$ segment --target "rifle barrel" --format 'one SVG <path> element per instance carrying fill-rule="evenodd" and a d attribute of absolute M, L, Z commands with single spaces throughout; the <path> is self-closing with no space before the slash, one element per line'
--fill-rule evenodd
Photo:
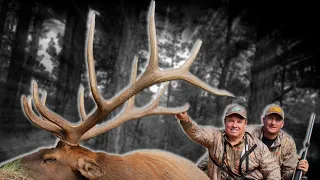
<path fill-rule="evenodd" d="M 316 114 L 312 113 L 310 118 L 308 131 L 307 134 L 305 142 L 305 147 L 301 157 L 301 159 L 306 159 L 307 155 L 307 152 L 310 145 L 310 141 L 312 132 L 315 119 L 315 115 Z M 302 176 L 302 170 L 298 169 L 296 169 L 296 171 L 293 177 L 293 180 L 301 180 Z"/>
<path fill-rule="evenodd" d="M 307 143 L 306 146 L 308 147 L 310 145 L 310 141 L 312 132 L 315 119 L 315 115 L 313 112 L 310 119 L 309 127 L 310 126 L 308 129 L 310 131 L 308 131 L 306 143 Z"/>

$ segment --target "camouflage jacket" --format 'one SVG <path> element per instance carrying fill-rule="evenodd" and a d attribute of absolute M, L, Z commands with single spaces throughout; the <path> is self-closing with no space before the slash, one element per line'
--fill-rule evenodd
<path fill-rule="evenodd" d="M 281 170 L 281 176 L 283 180 L 291 180 L 294 174 L 298 161 L 295 142 L 293 140 L 288 134 L 281 130 L 275 141 L 271 146 L 269 149 L 271 153 L 277 160 L 280 166 Z M 252 126 L 247 128 L 247 131 L 251 133 L 254 137 L 256 137 L 261 140 L 262 140 L 263 134 L 263 129 L 262 131 L 263 126 Z"/>
<path fill-rule="evenodd" d="M 189 137 L 196 142 L 208 148 L 208 151 L 215 162 L 219 165 L 225 164 L 229 164 L 229 167 L 234 174 L 240 174 L 239 169 L 239 165 L 241 168 L 241 172 L 244 173 L 246 172 L 246 160 L 242 161 L 242 163 L 239 163 L 240 155 L 242 154 L 241 152 L 245 146 L 243 141 L 239 144 L 232 147 L 227 141 L 224 131 L 213 127 L 203 127 L 199 126 L 194 122 L 185 123 L 181 121 L 181 124 L 184 130 Z M 251 149 L 256 143 L 256 147 L 249 155 L 249 161 L 248 169 L 250 173 L 246 174 L 245 177 L 249 179 L 271 179 L 275 180 L 277 179 L 281 180 L 280 168 L 274 157 L 270 153 L 266 145 L 265 145 L 259 140 L 248 133 L 246 133 L 247 139 L 247 144 L 246 148 Z M 226 173 L 213 163 L 213 161 L 209 161 L 208 166 L 208 176 L 212 179 L 217 180 L 224 179 L 228 179 L 228 173 Z M 223 157 L 225 144 L 226 144 L 226 158 Z M 239 158 L 233 158 L 235 154 L 239 154 Z M 240 152 L 240 153 L 237 153 L 237 147 Z M 225 162 L 226 163 L 222 163 L 223 158 Z"/>

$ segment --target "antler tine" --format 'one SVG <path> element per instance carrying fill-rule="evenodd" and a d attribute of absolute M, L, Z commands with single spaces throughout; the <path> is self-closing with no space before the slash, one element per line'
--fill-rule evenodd
<path fill-rule="evenodd" d="M 127 100 L 127 99 L 124 100 L 116 106 L 112 106 L 108 107 L 108 105 L 112 103 L 111 102 L 104 100 L 98 89 L 97 84 L 95 72 L 94 60 L 93 53 L 93 41 L 94 37 L 95 19 L 95 14 L 93 13 L 90 20 L 90 25 L 87 43 L 87 62 L 89 81 L 90 86 L 93 98 L 96 102 L 97 106 L 96 110 L 88 117 L 87 117 L 85 121 L 76 128 L 77 134 L 80 135 L 78 138 L 82 135 L 88 130 L 90 129 L 100 121 L 105 115 L 109 113 L 118 106 Z M 73 141 L 78 141 L 79 139 L 78 140 L 74 139 Z"/>
<path fill-rule="evenodd" d="M 44 106 L 46 102 L 47 92 L 45 91 L 41 98 L 41 101 Z M 47 119 L 46 119 L 42 116 L 41 115 L 42 119 L 47 121 Z"/>
<path fill-rule="evenodd" d="M 154 18 L 155 4 L 154 0 L 151 4 L 149 14 L 149 27 L 150 49 L 150 59 L 145 73 L 146 77 L 151 71 L 154 77 L 159 76 L 157 80 L 161 82 L 172 80 L 176 80 L 180 79 L 188 82 L 205 90 L 217 95 L 228 96 L 234 97 L 234 95 L 226 90 L 222 90 L 214 88 L 202 81 L 192 74 L 189 71 L 191 65 L 195 59 L 200 49 L 202 43 L 201 40 L 197 40 L 191 52 L 191 54 L 182 67 L 175 69 L 165 70 L 159 73 L 158 62 L 158 53 L 156 35 L 156 31 Z"/>
<path fill-rule="evenodd" d="M 133 118 L 141 117 L 153 114 L 172 114 L 184 111 L 189 107 L 187 106 L 180 108 L 156 108 L 160 97 L 155 99 L 154 103 L 143 109 L 134 108 L 134 96 L 143 89 L 155 84 L 167 81 L 181 79 L 212 93 L 220 95 L 233 96 L 232 94 L 227 91 L 216 89 L 205 83 L 189 72 L 189 69 L 197 54 L 200 48 L 201 41 L 197 41 L 194 49 L 191 54 L 191 55 L 183 66 L 177 69 L 160 71 L 158 64 L 158 54 L 156 33 L 156 29 L 154 19 L 155 3 L 154 0 L 151 4 L 149 14 L 149 38 L 150 56 L 147 68 L 143 74 L 136 81 L 136 61 L 134 65 L 134 71 L 132 77 L 132 84 L 113 99 L 106 101 L 99 92 L 96 79 L 93 52 L 93 46 L 95 19 L 95 14 L 91 15 L 91 19 L 87 43 L 87 64 L 90 87 L 94 100 L 98 106 L 87 118 L 87 116 L 84 110 L 83 96 L 80 91 L 79 104 L 80 114 L 82 119 L 86 119 L 81 124 L 74 126 L 70 123 L 58 115 L 50 111 L 39 99 L 38 88 L 36 82 L 33 82 L 33 97 L 36 108 L 43 117 L 48 120 L 47 123 L 52 123 L 55 128 L 49 127 L 51 131 L 56 130 L 56 126 L 65 131 L 65 137 L 64 141 L 70 145 L 75 146 L 79 145 L 79 141 L 84 139 L 83 136 L 87 131 L 94 132 L 91 128 L 95 126 L 100 121 L 108 114 L 125 102 L 129 100 L 125 111 L 131 113 L 126 113 L 118 118 L 117 122 L 112 122 L 114 127 L 119 125 L 118 121 L 121 123 Z M 113 126 L 110 125 L 105 125 L 105 130 Z"/>
<path fill-rule="evenodd" d="M 156 29 L 154 17 L 155 9 L 155 3 L 156 2 L 152 1 L 149 9 L 148 16 L 149 17 L 148 24 L 149 40 L 150 46 L 149 48 L 150 56 L 147 68 L 146 67 L 146 71 L 151 71 L 158 70 L 158 48 L 156 34 Z"/>
<path fill-rule="evenodd" d="M 223 96 L 227 96 L 234 97 L 234 95 L 228 91 L 227 90 L 223 90 L 211 87 L 211 86 L 201 80 L 200 79 L 189 72 L 186 71 L 186 72 L 181 73 L 181 78 L 178 79 L 182 79 L 194 85 L 212 93 L 218 95 Z"/>
<path fill-rule="evenodd" d="M 165 82 L 163 87 L 158 94 L 154 100 L 146 109 L 152 109 L 156 107 L 158 105 L 159 105 L 160 100 L 161 96 L 165 93 L 166 89 L 167 89 L 170 82 Z"/>
<path fill-rule="evenodd" d="M 152 1 L 149 12 L 149 31 L 150 53 L 150 57 L 147 68 L 143 75 L 146 76 L 154 76 L 157 81 L 152 84 L 155 84 L 161 82 L 172 80 L 176 80 L 180 79 L 188 82 L 205 90 L 217 95 L 234 97 L 234 95 L 226 90 L 222 90 L 214 88 L 202 81 L 192 74 L 189 71 L 191 65 L 195 59 L 200 49 L 202 43 L 201 40 L 197 40 L 193 48 L 189 57 L 183 65 L 183 66 L 177 69 L 165 70 L 160 72 L 158 65 L 158 51 L 156 33 L 156 29 L 154 17 L 155 9 L 155 3 L 156 2 Z"/>
<path fill-rule="evenodd" d="M 50 121 L 55 124 L 62 128 L 62 129 L 67 130 L 71 128 L 71 125 L 68 124 L 68 122 L 58 115 L 53 112 L 52 112 L 44 105 L 40 102 L 40 100 L 39 96 L 37 83 L 34 80 L 33 83 L 33 95 L 34 103 L 37 109 L 42 116 Z"/>
<path fill-rule="evenodd" d="M 79 125 L 79 134 L 84 133 L 83 134 L 94 126 L 106 115 L 126 101 L 139 92 L 143 89 L 155 84 L 162 82 L 181 79 L 199 87 L 212 93 L 220 95 L 233 96 L 232 94 L 227 91 L 214 88 L 197 78 L 189 72 L 189 68 L 192 62 L 195 58 L 199 50 L 202 41 L 197 41 L 192 53 L 185 65 L 177 69 L 175 69 L 160 71 L 158 64 L 158 55 L 154 15 L 155 4 L 154 1 L 151 4 L 149 14 L 149 35 L 150 53 L 150 57 L 147 68 L 137 81 L 134 82 L 130 87 L 126 89 L 119 95 L 108 101 L 104 101 L 98 91 L 96 87 L 96 81 L 94 71 L 93 58 L 92 47 L 94 24 L 94 16 L 93 16 L 90 29 L 88 45 L 88 63 L 90 82 L 92 91 L 95 99 L 101 108 L 96 109 L 87 119 L 86 121 Z"/>
<path fill-rule="evenodd" d="M 81 141 L 88 139 L 89 139 L 107 131 L 121 124 L 120 121 L 122 122 L 122 120 L 113 120 L 114 122 L 108 121 L 105 125 L 99 126 L 99 130 L 97 126 L 96 126 L 93 128 L 92 128 L 83 135 L 80 140 Z M 137 72 L 137 68 L 138 58 L 139 57 L 135 56 L 133 64 L 133 68 L 131 78 L 131 82 L 129 83 L 133 84 L 136 80 Z M 127 102 L 126 106 L 124 109 L 122 113 L 122 115 L 126 113 L 128 111 L 133 108 L 135 96 L 132 96 Z M 120 122 L 116 124 L 115 123 L 115 121 Z M 108 125 L 109 125 L 109 127 L 105 127 Z"/>
<path fill-rule="evenodd" d="M 94 37 L 95 19 L 95 14 L 93 13 L 91 17 L 91 19 L 89 33 L 87 45 L 87 63 L 89 78 L 91 91 L 94 99 L 97 105 L 98 109 L 104 109 L 105 105 L 106 107 L 105 103 L 107 103 L 99 92 L 97 85 L 97 83 L 95 73 L 94 59 L 93 54 L 93 43 Z"/>
<path fill-rule="evenodd" d="M 47 92 L 45 90 L 44 92 L 41 99 L 42 104 L 44 104 L 44 106 L 46 102 Z"/>
<path fill-rule="evenodd" d="M 82 121 L 85 121 L 86 117 L 85 107 L 84 102 L 84 89 L 82 85 L 80 85 L 79 90 L 78 96 L 79 100 L 79 109 Z"/>
<path fill-rule="evenodd" d="M 159 107 L 160 99 L 166 90 L 169 84 L 169 82 L 165 82 L 163 87 L 157 95 L 155 99 L 148 105 L 142 108 L 136 108 L 136 113 L 133 114 L 131 119 L 137 119 L 146 116 L 162 114 L 162 115 L 167 114 L 176 114 L 187 111 L 189 107 L 189 105 L 187 104 L 181 107 L 173 108 L 171 108 Z"/>
<path fill-rule="evenodd" d="M 169 82 L 166 82 L 164 86 L 153 101 L 153 102 L 146 106 L 142 108 L 131 107 L 129 108 L 127 107 L 122 113 L 122 114 L 115 119 L 107 122 L 98 126 L 96 126 L 92 128 L 88 131 L 81 137 L 80 141 L 83 141 L 92 138 L 101 134 L 108 131 L 109 130 L 117 127 L 123 123 L 127 121 L 141 118 L 146 116 L 162 114 L 162 115 L 167 114 L 176 114 L 187 111 L 189 107 L 189 105 L 188 104 L 182 107 L 176 108 L 170 108 L 158 107 L 160 100 L 161 97 L 164 93 L 168 86 Z M 130 101 L 134 103 L 134 99 L 130 97 Z"/>
<path fill-rule="evenodd" d="M 203 89 L 217 95 L 225 96 L 229 96 L 234 97 L 234 95 L 228 91 L 224 90 L 217 89 L 212 87 L 201 80 L 197 77 L 190 73 L 189 70 L 199 51 L 202 43 L 202 41 L 198 39 L 195 44 L 191 51 L 191 54 L 184 64 L 181 67 L 181 69 L 185 72 L 181 73 L 181 78 L 179 79 L 183 79 L 190 83 Z M 167 71 L 171 72 L 174 70 L 168 70 Z"/>
<path fill-rule="evenodd" d="M 183 69 L 187 69 L 189 70 L 191 65 L 192 65 L 193 62 L 196 58 L 202 44 L 202 41 L 198 39 L 197 38 L 196 42 L 191 51 L 191 54 L 184 64 L 182 66 Z"/>
<path fill-rule="evenodd" d="M 141 117 L 153 115 L 157 115 L 162 114 L 160 115 L 169 114 L 176 114 L 187 111 L 189 107 L 189 105 L 187 104 L 181 107 L 173 108 L 171 108 L 159 107 L 160 99 L 166 90 L 169 84 L 169 82 L 165 82 L 163 87 L 157 95 L 156 97 L 150 105 L 148 105 L 145 107 L 137 109 L 138 114 L 137 112 L 135 116 L 134 114 L 132 119 L 142 118 Z"/>
<path fill-rule="evenodd" d="M 136 56 L 134 57 L 133 68 L 131 78 L 131 84 L 135 83 L 137 76 L 138 57 Z M 127 106 L 126 104 L 126 109 L 131 108 L 135 105 L 134 104 L 135 95 L 131 97 L 128 101 Z"/>
<path fill-rule="evenodd" d="M 31 97 L 29 97 L 27 98 L 26 96 L 22 95 L 22 99 L 23 109 L 25 114 L 31 122 L 38 126 L 39 127 L 48 131 L 52 133 L 59 138 L 62 139 L 64 138 L 63 129 L 55 124 L 52 123 L 52 122 L 40 119 L 37 115 L 33 112 L 31 102 Z"/>

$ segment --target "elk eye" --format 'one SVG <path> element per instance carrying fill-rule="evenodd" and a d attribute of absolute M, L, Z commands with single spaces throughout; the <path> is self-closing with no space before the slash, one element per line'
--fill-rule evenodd
<path fill-rule="evenodd" d="M 57 161 L 58 160 L 54 157 L 48 157 L 46 158 L 46 156 L 44 159 L 44 163 L 53 163 Z"/>

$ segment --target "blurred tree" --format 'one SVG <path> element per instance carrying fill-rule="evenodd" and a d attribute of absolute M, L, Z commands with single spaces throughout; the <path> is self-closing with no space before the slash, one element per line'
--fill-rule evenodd
<path fill-rule="evenodd" d="M 137 42 L 141 40 L 136 38 L 140 37 L 135 34 L 139 34 L 139 19 L 140 13 L 139 9 L 135 6 L 129 3 L 128 4 L 124 3 L 119 6 L 121 14 L 122 14 L 119 19 L 121 36 L 118 40 L 117 60 L 115 63 L 115 68 L 111 83 L 115 85 L 113 89 L 109 89 L 115 93 L 112 94 L 118 94 L 124 88 L 129 84 L 132 71 L 132 64 L 134 56 L 138 54 L 138 50 L 136 48 Z M 117 153 L 122 152 L 126 152 L 130 150 L 130 146 L 131 142 L 126 135 L 128 130 L 130 132 L 131 127 L 135 127 L 136 121 L 132 121 L 126 123 L 111 131 L 108 137 L 108 143 L 112 143 L 108 145 L 108 149 Z M 120 111 L 115 110 L 111 116 L 116 116 L 114 115 Z"/>
<path fill-rule="evenodd" d="M 221 8 L 217 10 L 211 8 L 206 11 L 202 12 L 199 16 L 195 21 L 196 27 L 194 27 L 193 40 L 195 37 L 202 40 L 202 45 L 197 57 L 191 68 L 191 72 L 201 79 L 204 80 L 213 87 L 217 87 L 218 83 L 218 78 L 221 72 L 220 61 L 220 57 L 222 53 L 222 46 L 221 44 L 224 38 L 225 24 L 225 16 Z M 194 92 L 192 93 L 187 93 L 189 103 L 191 104 L 191 112 L 193 112 L 193 117 L 203 124 L 208 124 L 217 126 L 221 126 L 219 117 L 218 119 L 216 113 L 212 110 L 216 109 L 216 96 L 208 93 L 200 89 L 196 88 L 190 89 L 190 86 L 188 92 Z"/>
<path fill-rule="evenodd" d="M 50 42 L 49 40 L 48 46 L 46 50 L 46 52 L 52 57 L 50 57 L 53 62 L 57 61 L 58 57 L 59 58 L 56 46 L 56 44 L 53 37 L 51 37 Z"/>
<path fill-rule="evenodd" d="M 11 114 L 13 109 L 20 109 L 20 99 L 21 91 L 20 93 L 21 85 L 21 79 L 25 74 L 23 70 L 23 65 L 26 59 L 26 51 L 25 51 L 27 43 L 28 32 L 32 14 L 33 1 L 29 2 L 20 2 L 19 17 L 19 21 L 16 30 L 16 36 L 12 48 L 12 53 L 11 60 L 9 66 L 8 73 L 5 84 L 5 89 L 3 93 L 3 97 L 1 104 L 1 113 Z M 20 124 L 21 118 L 15 118 L 15 122 L 12 122 L 10 115 L 2 119 L 1 124 L 7 124 L 9 120 L 13 124 L 12 127 L 14 127 L 19 124 L 20 128 L 25 122 L 24 120 L 22 124 Z M 6 130 L 13 130 L 11 129 L 5 129 Z M 22 117 L 22 111 L 21 114 Z"/>
<path fill-rule="evenodd" d="M 29 52 L 25 63 L 24 64 L 24 68 L 23 70 L 25 75 L 22 78 L 21 85 L 22 83 L 22 88 L 21 93 L 28 94 L 29 92 L 30 86 L 30 82 L 33 75 L 34 68 L 36 67 L 37 63 L 39 44 L 40 37 L 42 30 L 44 19 L 44 14 L 42 13 L 44 8 L 40 3 L 36 3 L 34 7 L 31 32 L 31 41 L 28 46 L 29 46 Z"/>
<path fill-rule="evenodd" d="M 5 29 L 7 18 L 10 14 L 9 11 L 9 4 L 10 0 L 5 0 L 1 2 L 0 20 L 0 60 L 1 58 L 0 65 L 0 71 L 2 72 L 0 76 L 0 82 L 3 82 L 6 76 L 5 70 L 8 65 L 7 66 L 9 57 L 8 59 L 7 53 L 4 52 L 6 48 L 3 48 L 5 43 L 4 43 L 5 41 L 3 37 L 4 37 L 6 27 Z M 0 97 L 0 102 L 2 102 L 2 97 Z"/>
<path fill-rule="evenodd" d="M 248 106 L 248 110 L 249 114 L 248 116 L 249 122 L 253 124 L 258 124 L 262 122 L 260 116 L 264 107 L 268 104 L 272 103 L 273 91 L 275 81 L 278 75 L 276 66 L 275 62 L 280 58 L 277 55 L 277 50 L 279 42 L 278 36 L 277 32 L 272 34 L 259 41 L 256 46 L 257 51 L 256 51 L 251 72 L 251 76 L 252 78 L 250 86 L 250 97 Z"/>
<path fill-rule="evenodd" d="M 51 77 L 55 79 L 57 82 L 57 78 L 59 74 L 59 62 L 61 58 L 61 51 L 58 52 L 56 48 L 57 47 L 61 48 L 62 49 L 63 42 L 64 36 L 59 33 L 58 33 L 56 37 L 57 41 L 57 43 L 54 42 L 56 41 L 51 40 L 52 42 L 48 44 L 54 45 L 52 46 L 47 48 L 46 51 L 51 57 L 50 56 L 50 60 L 52 63 L 52 68 Z M 52 49 L 54 48 L 55 50 Z"/>
<path fill-rule="evenodd" d="M 88 5 L 86 4 L 75 4 L 71 2 L 67 2 L 67 18 L 66 22 L 64 35 L 63 44 L 60 57 L 57 84 L 57 90 L 55 103 L 55 112 L 74 122 L 79 119 L 77 108 L 75 105 L 77 102 L 77 98 L 79 85 L 81 81 L 81 75 L 84 63 L 85 40 L 85 36 L 87 19 Z"/>
<path fill-rule="evenodd" d="M 177 6 L 168 6 L 163 6 L 162 8 L 158 8 L 157 18 L 158 30 L 158 35 L 159 43 L 158 41 L 159 57 L 159 66 L 164 69 L 171 69 L 176 68 L 185 59 L 183 56 L 187 46 L 182 46 L 183 41 L 182 36 L 184 30 L 188 24 L 184 23 L 185 15 L 182 11 L 179 11 Z M 161 146 L 163 149 L 168 150 L 174 152 L 176 148 L 176 140 L 178 135 L 176 129 L 180 127 L 176 122 L 174 117 L 170 116 L 166 116 L 164 120 L 163 134 L 160 138 L 163 139 Z M 174 98 L 175 94 L 173 93 L 174 89 L 173 84 L 177 84 L 177 81 L 170 81 L 165 95 L 166 101 L 164 106 L 171 107 L 176 106 Z"/>
<path fill-rule="evenodd" d="M 4 0 L 4 2 L 3 0 L 1 4 L 0 19 L 0 44 L 2 44 L 2 38 L 3 34 L 6 21 L 7 17 L 7 13 L 9 8 L 8 9 L 8 5 L 10 1 L 11 0 Z"/>
<path fill-rule="evenodd" d="M 232 80 L 230 75 L 234 70 L 229 67 L 232 67 L 233 60 L 237 59 L 241 52 L 248 50 L 248 49 L 252 43 L 253 36 L 251 35 L 253 34 L 243 21 L 243 13 L 241 14 L 238 9 L 237 4 L 230 2 L 232 1 L 227 1 L 226 8 L 225 6 L 226 19 L 225 36 L 225 40 L 222 45 L 222 50 L 223 55 L 219 58 L 223 60 L 220 62 L 221 66 L 221 75 L 220 73 L 218 88 L 221 89 L 229 89 L 228 87 L 231 83 Z M 227 97 L 217 97 L 216 113 L 218 117 L 223 117 L 223 112 L 227 104 L 232 103 L 233 98 Z M 237 92 L 232 92 L 236 95 L 237 95 Z"/>

